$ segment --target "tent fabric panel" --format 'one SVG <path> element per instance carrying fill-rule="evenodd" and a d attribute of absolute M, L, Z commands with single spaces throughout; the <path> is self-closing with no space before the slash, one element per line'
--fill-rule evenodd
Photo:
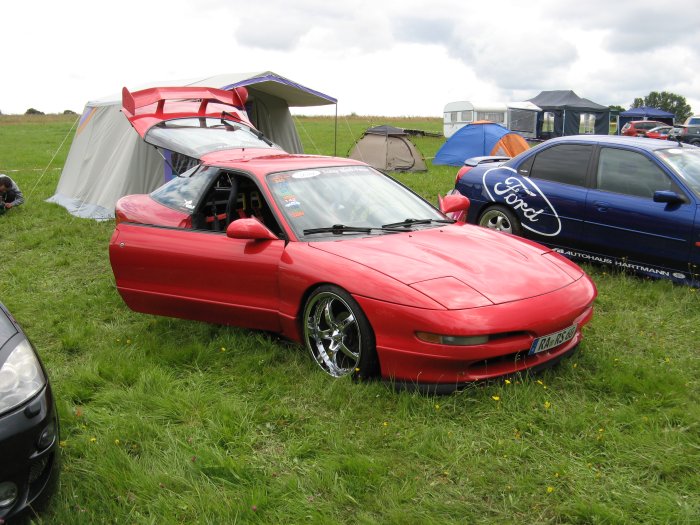
<path fill-rule="evenodd" d="M 415 159 L 407 142 L 399 137 L 389 136 L 387 138 L 387 147 L 386 166 L 388 171 L 404 171 L 412 169 L 415 163 Z"/>
<path fill-rule="evenodd" d="M 610 132 L 610 112 L 609 111 L 605 112 L 596 113 L 595 116 L 594 134 L 599 135 L 608 135 Z"/>
<path fill-rule="evenodd" d="M 609 108 L 586 99 L 580 97 L 574 92 L 570 90 L 558 90 L 554 91 L 543 91 L 538 95 L 527 101 L 539 106 L 543 111 L 548 111 L 552 109 L 566 109 L 593 110 L 589 112 L 604 111 L 609 111 Z"/>
<path fill-rule="evenodd" d="M 387 143 L 387 169 L 390 171 L 427 171 L 427 168 L 420 154 L 414 144 L 409 140 L 400 136 L 389 136 Z"/>
<path fill-rule="evenodd" d="M 581 116 L 582 112 L 577 110 L 564 110 L 562 115 L 563 123 L 563 135 L 567 136 L 572 135 L 576 135 L 580 133 L 580 128 Z"/>
<path fill-rule="evenodd" d="M 287 104 L 284 100 L 272 95 L 250 89 L 252 97 L 249 116 L 256 128 L 263 132 L 265 136 L 290 153 L 303 153 L 303 148 Z"/>
<path fill-rule="evenodd" d="M 255 85 L 257 90 L 285 99 L 293 107 L 300 107 L 324 105 L 337 104 L 337 99 L 299 84 L 279 75 L 268 71 L 239 81 L 224 85 L 221 89 L 229 90 L 235 87 Z"/>
<path fill-rule="evenodd" d="M 387 170 L 387 136 L 369 134 L 362 137 L 356 144 L 349 156 L 349 158 L 362 161 L 377 169 L 383 170 Z"/>
<path fill-rule="evenodd" d="M 401 136 L 408 134 L 402 129 L 387 125 L 375 126 L 377 127 L 368 128 L 365 132 L 365 134 L 371 134 L 388 135 Z"/>
<path fill-rule="evenodd" d="M 496 144 L 503 136 L 511 132 L 502 126 L 494 123 L 487 123 L 483 124 L 471 124 L 463 127 L 453 134 L 442 146 L 438 151 L 433 161 L 433 165 L 441 165 L 462 166 L 465 160 L 472 157 L 489 155 Z"/>
<path fill-rule="evenodd" d="M 58 192 L 45 201 L 57 204 L 63 207 L 72 215 L 81 218 L 91 219 L 101 221 L 114 219 L 114 208 L 108 209 L 97 205 L 91 204 L 76 198 L 69 197 Z"/>
<path fill-rule="evenodd" d="M 675 114 L 673 113 L 656 108 L 643 106 L 644 107 L 632 108 L 619 114 L 620 117 L 629 117 L 633 120 L 640 120 L 644 119 L 651 120 L 657 120 L 661 118 L 675 118 Z"/>
<path fill-rule="evenodd" d="M 524 151 L 528 150 L 529 146 L 526 140 L 520 135 L 516 133 L 508 133 L 502 137 L 496 143 L 489 153 L 489 155 L 496 156 L 506 156 L 513 157 Z"/>
<path fill-rule="evenodd" d="M 66 199 L 74 199 L 78 202 L 109 210 L 113 217 L 115 203 L 123 195 L 134 193 L 148 193 L 163 183 L 163 159 L 155 149 L 142 141 L 116 106 L 103 106 L 96 109 L 88 125 L 75 137 L 64 166 L 56 191 Z M 113 177 L 114 173 L 134 175 Z"/>

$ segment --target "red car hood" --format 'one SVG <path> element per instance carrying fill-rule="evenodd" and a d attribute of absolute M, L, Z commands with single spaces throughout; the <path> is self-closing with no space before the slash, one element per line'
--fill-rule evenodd
<path fill-rule="evenodd" d="M 407 233 L 381 235 L 376 237 L 330 242 L 314 242 L 309 244 L 314 248 L 339 256 L 380 272 L 426 294 L 447 308 L 452 309 L 485 306 L 519 300 L 548 293 L 566 286 L 582 276 L 583 272 L 542 246 L 505 234 L 470 225 L 453 225 Z"/>

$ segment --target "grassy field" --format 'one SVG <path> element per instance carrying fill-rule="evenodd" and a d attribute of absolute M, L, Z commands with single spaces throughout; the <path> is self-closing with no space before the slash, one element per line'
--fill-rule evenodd
<path fill-rule="evenodd" d="M 0 117 L 0 170 L 20 183 L 28 204 L 0 217 L 1 299 L 26 329 L 49 371 L 60 411 L 62 464 L 60 489 L 47 512 L 33 521 L 46 524 L 301 523 L 429 524 L 458 523 L 647 523 L 700 524 L 699 291 L 587 267 L 600 290 L 595 315 L 578 354 L 540 376 L 471 387 L 454 395 L 437 397 L 394 391 L 380 383 L 359 384 L 325 377 L 302 349 L 262 333 L 133 313 L 125 307 L 115 289 L 106 251 L 114 224 L 73 218 L 61 207 L 43 202 L 54 192 L 69 146 L 75 116 Z M 410 120 L 341 116 L 336 137 L 331 118 L 295 117 L 308 153 L 346 153 L 365 127 L 387 123 L 438 131 L 440 119 Z M 399 178 L 432 201 L 452 187 L 455 168 L 431 167 L 427 174 L 402 174 Z M 422 137 L 417 143 L 427 158 L 433 156 L 442 140 Z"/>

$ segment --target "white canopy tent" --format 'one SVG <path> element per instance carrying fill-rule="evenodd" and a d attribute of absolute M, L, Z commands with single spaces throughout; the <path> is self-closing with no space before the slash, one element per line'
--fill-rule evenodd
<path fill-rule="evenodd" d="M 55 193 L 48 201 L 61 205 L 75 216 L 100 220 L 113 219 L 115 202 L 124 195 L 150 192 L 174 176 L 171 167 L 156 149 L 142 140 L 121 112 L 121 94 L 90 101 L 87 103 L 82 114 Z M 303 151 L 289 108 L 337 104 L 336 99 L 296 83 L 272 72 L 225 74 L 198 79 L 154 82 L 138 87 L 133 91 L 153 87 L 202 86 L 228 90 L 245 85 L 249 93 L 246 109 L 253 124 L 269 138 L 290 153 L 299 153 Z"/>

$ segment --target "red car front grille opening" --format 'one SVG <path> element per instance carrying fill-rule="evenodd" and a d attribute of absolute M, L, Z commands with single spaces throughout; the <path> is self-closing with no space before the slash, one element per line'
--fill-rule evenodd
<path fill-rule="evenodd" d="M 523 350 L 517 352 L 479 361 L 471 364 L 469 368 L 471 373 L 478 375 L 483 374 L 488 374 L 490 369 L 501 368 L 510 365 L 515 369 L 520 369 L 526 358 L 529 350 Z"/>
<path fill-rule="evenodd" d="M 514 373 L 520 371 L 524 371 L 537 363 L 537 366 L 546 363 L 548 359 L 543 361 L 540 357 L 556 358 L 560 350 L 571 342 L 568 341 L 558 346 L 536 355 L 528 356 L 529 348 L 515 352 L 475 362 L 468 367 L 469 375 L 486 378 L 492 376 Z"/>

